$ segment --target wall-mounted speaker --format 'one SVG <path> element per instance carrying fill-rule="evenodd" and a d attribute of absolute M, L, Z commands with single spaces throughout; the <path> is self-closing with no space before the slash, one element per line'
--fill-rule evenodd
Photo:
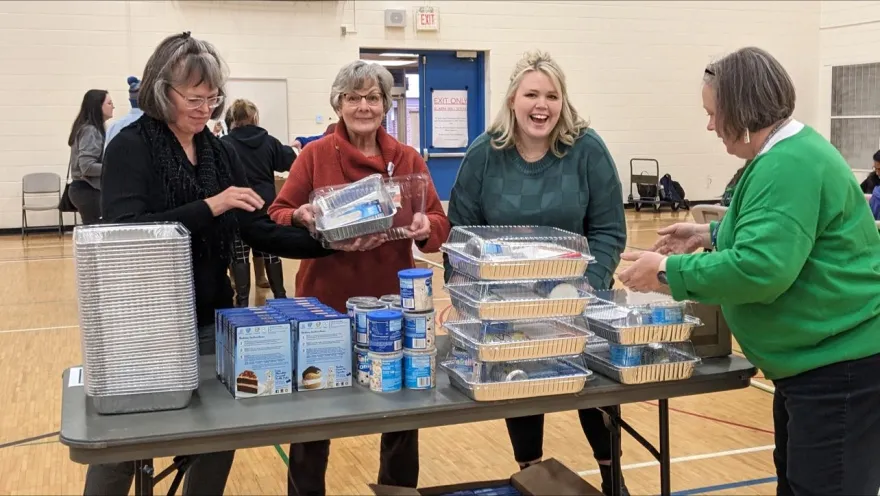
<path fill-rule="evenodd" d="M 402 28 L 406 26 L 406 11 L 403 9 L 385 9 L 385 27 Z"/>

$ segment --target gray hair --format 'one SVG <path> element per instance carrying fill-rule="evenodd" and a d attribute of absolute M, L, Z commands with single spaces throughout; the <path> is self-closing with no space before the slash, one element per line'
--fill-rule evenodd
<path fill-rule="evenodd" d="M 722 135 L 730 139 L 740 140 L 747 131 L 751 133 L 769 127 L 793 114 L 796 98 L 795 87 L 788 73 L 777 59 L 764 50 L 754 47 L 744 47 L 712 63 L 705 69 L 704 81 L 714 92 L 716 103 L 716 122 Z"/>
<path fill-rule="evenodd" d="M 214 47 L 210 43 L 190 37 L 189 31 L 167 37 L 158 45 L 145 66 L 138 98 L 138 106 L 149 116 L 170 123 L 177 117 L 169 92 L 174 85 L 187 84 L 199 85 L 203 83 L 219 91 L 219 96 L 225 97 L 225 85 L 228 75 L 226 66 Z M 219 119 L 223 114 L 224 104 L 212 110 L 211 119 Z"/>
<path fill-rule="evenodd" d="M 358 60 L 348 64 L 340 69 L 331 87 L 330 101 L 331 107 L 336 111 L 340 111 L 342 95 L 371 86 L 373 82 L 380 88 L 384 102 L 384 109 L 386 113 L 392 108 L 392 99 L 391 92 L 393 84 L 393 75 L 382 65 Z"/>

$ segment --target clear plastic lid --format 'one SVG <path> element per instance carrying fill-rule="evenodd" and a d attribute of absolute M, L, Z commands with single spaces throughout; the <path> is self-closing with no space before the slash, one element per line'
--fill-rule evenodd
<path fill-rule="evenodd" d="M 429 174 L 418 173 L 393 177 L 385 179 L 384 185 L 392 199 L 395 209 L 392 226 L 387 232 L 390 240 L 405 239 L 409 237 L 408 227 L 412 225 L 415 216 L 425 214 L 430 181 Z"/>
<path fill-rule="evenodd" d="M 391 216 L 395 213 L 394 202 L 380 174 L 374 174 L 362 179 L 348 184 L 322 187 L 315 190 L 310 194 L 310 203 L 315 211 L 316 226 L 319 231 L 324 231 Z"/>
<path fill-rule="evenodd" d="M 691 341 L 668 343 L 656 343 L 633 345 L 617 345 L 600 338 L 594 337 L 587 344 L 585 351 L 590 361 L 597 361 L 607 366 L 619 369 L 623 368 L 665 364 L 681 362 L 700 362 Z"/>
<path fill-rule="evenodd" d="M 508 262 L 556 259 L 584 259 L 592 261 L 587 239 L 583 236 L 556 228 L 544 226 L 458 226 L 453 228 L 447 241 L 444 245 L 444 250 L 481 261 L 494 262 Z"/>
<path fill-rule="evenodd" d="M 592 290 L 587 278 L 555 280 L 517 280 L 501 281 L 476 279 L 467 274 L 454 272 L 446 286 L 449 292 L 471 303 L 478 304 L 483 303 L 514 302 L 526 304 L 532 302 L 543 303 L 549 300 L 569 300 L 592 299 Z"/>
<path fill-rule="evenodd" d="M 499 383 L 519 381 L 532 381 L 552 379 L 561 379 L 573 377 L 586 377 L 590 375 L 583 357 L 579 355 L 528 360 L 519 360 L 499 362 L 483 362 L 473 359 L 466 350 L 453 348 L 447 357 L 442 363 L 445 368 L 459 377 L 464 382 L 470 384 L 478 384 Z"/>
<path fill-rule="evenodd" d="M 592 298 L 587 278 L 558 280 L 518 280 L 500 281 L 475 279 L 465 274 L 454 273 L 446 285 L 453 307 L 460 312 L 480 320 L 516 320 L 574 316 L 582 314 Z"/>
<path fill-rule="evenodd" d="M 622 289 L 614 290 L 600 290 L 595 292 L 596 299 L 587 310 L 585 315 L 593 324 L 614 329 L 623 329 L 648 326 L 663 326 L 683 324 L 694 325 L 700 325 L 700 320 L 688 315 L 692 302 L 684 301 L 675 301 L 671 296 L 660 293 L 642 293 L 632 292 Z"/>
<path fill-rule="evenodd" d="M 585 237 L 559 229 L 545 226 L 458 226 L 453 228 L 447 241 L 441 249 L 446 253 L 450 264 L 454 269 L 476 278 L 487 280 L 541 279 L 563 279 L 584 277 L 588 263 L 594 262 Z"/>
<path fill-rule="evenodd" d="M 512 321 L 481 321 L 468 318 L 453 310 L 444 325 L 454 346 L 467 350 L 475 360 L 491 362 L 545 358 L 578 354 L 583 350 L 588 338 L 593 335 L 587 328 L 586 320 L 582 317 L 539 319 Z"/>

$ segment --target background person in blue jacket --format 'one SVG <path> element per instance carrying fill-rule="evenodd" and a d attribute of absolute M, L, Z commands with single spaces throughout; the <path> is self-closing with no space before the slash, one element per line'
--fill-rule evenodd
<path fill-rule="evenodd" d="M 107 146 L 114 137 L 124 128 L 138 119 L 143 115 L 143 111 L 138 106 L 137 101 L 141 84 L 139 79 L 135 76 L 131 76 L 126 80 L 129 87 L 129 101 L 131 105 L 131 110 L 123 117 L 115 121 L 108 127 L 104 144 L 104 150 L 106 151 Z"/>

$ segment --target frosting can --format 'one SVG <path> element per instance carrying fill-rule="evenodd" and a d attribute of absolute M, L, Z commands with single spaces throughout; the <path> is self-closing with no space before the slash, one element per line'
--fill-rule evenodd
<path fill-rule="evenodd" d="M 370 381 L 371 363 L 369 357 L 369 349 L 362 347 L 355 347 L 354 350 L 356 357 L 357 381 L 359 385 L 370 387 Z"/>
<path fill-rule="evenodd" d="M 435 387 L 436 354 L 436 349 L 432 348 L 427 350 L 403 350 L 404 387 L 407 389 L 414 389 L 418 390 L 431 389 Z"/>
<path fill-rule="evenodd" d="M 433 310 L 433 294 L 432 285 L 433 271 L 429 269 L 414 268 L 399 271 L 398 274 L 400 286 L 401 306 L 403 310 L 420 312 L 424 311 Z"/>
<path fill-rule="evenodd" d="M 354 309 L 355 331 L 354 345 L 366 347 L 369 346 L 369 330 L 367 320 L 367 314 L 372 311 L 388 308 L 386 304 L 379 302 L 377 298 L 374 302 L 356 304 Z"/>
<path fill-rule="evenodd" d="M 384 295 L 379 298 L 379 302 L 380 301 L 387 304 L 392 307 L 396 306 L 399 307 L 401 302 L 401 297 L 397 294 L 387 294 L 389 295 Z"/>
<path fill-rule="evenodd" d="M 435 340 L 435 312 L 432 310 L 424 312 L 403 312 L 404 329 L 403 346 L 405 349 L 418 350 L 423 350 L 433 348 Z"/>
<path fill-rule="evenodd" d="M 368 358 L 370 361 L 370 389 L 375 392 L 383 393 L 400 391 L 402 387 L 403 352 L 399 351 L 392 353 L 384 353 L 370 352 Z"/>
<path fill-rule="evenodd" d="M 389 309 L 371 311 L 367 314 L 369 350 L 373 352 L 388 353 L 399 351 L 402 349 L 403 339 L 403 316 L 402 311 Z"/>

